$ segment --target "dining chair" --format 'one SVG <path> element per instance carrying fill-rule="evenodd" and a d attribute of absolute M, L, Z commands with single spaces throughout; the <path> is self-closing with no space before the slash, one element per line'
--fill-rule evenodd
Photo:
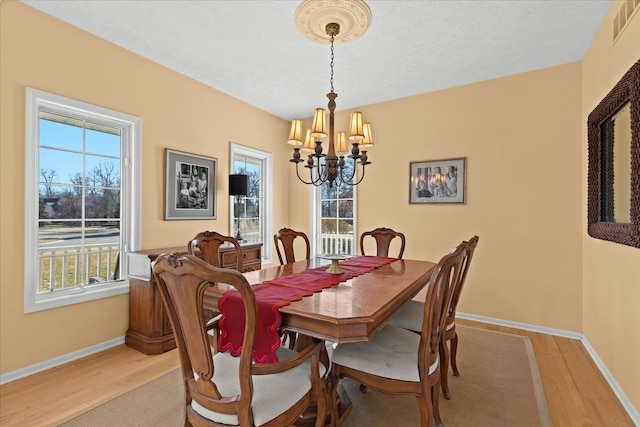
<path fill-rule="evenodd" d="M 389 256 L 389 252 L 392 240 L 396 238 L 400 238 L 400 246 L 398 259 L 402 259 L 405 246 L 405 237 L 403 233 L 397 232 L 390 228 L 380 227 L 369 231 L 363 232 L 360 237 L 360 244 L 361 254 L 365 256 L 365 249 L 364 247 L 365 237 L 370 236 L 376 241 L 376 256 L 387 257 Z M 365 384 L 360 384 L 360 391 L 366 393 L 367 390 Z"/>
<path fill-rule="evenodd" d="M 450 394 L 448 386 L 448 365 L 450 361 L 454 376 L 459 376 L 459 373 L 456 361 L 458 344 L 458 337 L 456 331 L 455 319 L 457 307 L 475 249 L 479 240 L 479 236 L 474 236 L 467 242 L 463 242 L 466 246 L 462 269 L 462 273 L 459 280 L 454 286 L 451 301 L 448 308 L 445 323 L 445 328 L 442 339 L 441 378 L 441 386 L 445 399 L 450 399 Z M 417 333 L 421 333 L 421 326 L 425 303 L 421 301 L 412 300 L 407 303 L 389 323 L 390 324 L 410 330 Z"/>
<path fill-rule="evenodd" d="M 365 237 L 370 236 L 375 239 L 377 251 L 376 255 L 382 257 L 388 257 L 391 241 L 395 238 L 400 238 L 400 246 L 398 259 L 402 258 L 405 247 L 405 237 L 403 233 L 397 232 L 392 229 L 384 227 L 380 227 L 370 231 L 363 232 L 360 237 L 360 242 L 361 254 L 365 255 L 364 243 Z"/>
<path fill-rule="evenodd" d="M 222 263 L 221 254 L 219 251 L 220 246 L 226 243 L 233 245 L 235 247 L 236 271 L 243 272 L 242 260 L 243 256 L 238 240 L 231 236 L 225 236 L 219 233 L 210 231 L 199 232 L 187 245 L 189 255 L 197 255 L 197 251 L 200 251 L 204 260 L 209 264 L 216 267 L 221 267 Z M 218 321 L 220 317 L 220 312 L 216 310 L 207 310 L 209 318 L 207 330 L 210 337 L 210 344 L 217 352 L 217 341 L 219 334 Z"/>
<path fill-rule="evenodd" d="M 274 242 L 280 265 L 292 263 L 296 261 L 294 247 L 294 241 L 300 237 L 305 244 L 306 250 L 305 260 L 310 260 L 310 243 L 306 233 L 287 228 L 281 228 L 274 236 Z M 298 336 L 295 332 L 284 330 L 281 335 L 282 337 L 282 344 L 292 349 L 295 347 L 296 341 Z M 283 259 L 280 247 L 281 245 L 285 256 L 284 261 Z"/>
<path fill-rule="evenodd" d="M 216 267 L 220 267 L 222 264 L 221 255 L 219 251 L 220 246 L 226 243 L 233 245 L 236 250 L 236 270 L 243 273 L 242 258 L 243 258 L 241 249 L 238 241 L 235 237 L 223 235 L 219 233 L 210 231 L 199 232 L 187 245 L 189 255 L 196 255 L 196 249 L 200 250 L 206 262 Z"/>
<path fill-rule="evenodd" d="M 453 253 L 449 253 L 442 258 L 433 272 L 428 285 L 420 334 L 392 325 L 385 326 L 369 341 L 353 343 L 339 344 L 334 348 L 331 357 L 331 391 L 330 395 L 331 421 L 335 426 L 338 414 L 338 405 L 333 401 L 338 399 L 337 389 L 340 378 L 348 377 L 370 388 L 392 394 L 411 394 L 415 396 L 418 404 L 422 427 L 430 426 L 433 418 L 439 427 L 443 424 L 439 412 L 440 342 L 445 324 L 446 310 L 451 298 L 453 287 L 461 274 L 465 245 L 461 243 Z"/>
<path fill-rule="evenodd" d="M 281 228 L 274 236 L 274 241 L 280 265 L 284 265 L 286 259 L 286 264 L 288 264 L 296 261 L 294 249 L 294 242 L 296 238 L 301 237 L 306 246 L 306 260 L 310 260 L 310 243 L 306 233 L 287 228 Z M 282 256 L 280 247 L 281 245 L 285 256 L 285 261 Z"/>
<path fill-rule="evenodd" d="M 165 308 L 168 312 L 179 352 L 185 393 L 185 425 L 202 426 L 218 426 L 222 425 L 279 427 L 291 425 L 299 419 L 310 403 L 315 403 L 320 414 L 326 413 L 325 378 L 327 367 L 321 364 L 319 355 L 325 343 L 316 341 L 298 353 L 282 347 L 277 352 L 280 362 L 264 364 L 252 363 L 252 354 L 257 331 L 257 302 L 251 286 L 242 274 L 232 269 L 217 268 L 192 255 L 163 254 L 153 262 L 152 267 Z M 213 353 L 208 344 L 206 318 L 201 310 L 205 291 L 217 283 L 224 283 L 237 290 L 242 298 L 245 312 L 244 335 L 240 354 L 236 358 L 228 352 Z M 317 417 L 316 426 L 324 425 L 324 417 Z"/>

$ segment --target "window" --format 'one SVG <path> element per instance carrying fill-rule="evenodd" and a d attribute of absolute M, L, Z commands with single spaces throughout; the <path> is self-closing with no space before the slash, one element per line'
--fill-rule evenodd
<path fill-rule="evenodd" d="M 314 188 L 316 199 L 314 213 L 314 247 L 317 254 L 339 254 L 356 255 L 356 214 L 355 209 L 356 187 L 342 184 L 331 187 L 326 183 Z M 352 162 L 346 162 L 344 176 L 350 174 L 353 167 Z"/>
<path fill-rule="evenodd" d="M 133 196 L 140 193 L 140 119 L 132 116 L 33 89 L 26 88 L 25 195 L 25 313 L 77 303 L 128 292 L 126 252 L 140 249 L 140 201 Z"/>
<path fill-rule="evenodd" d="M 270 246 L 271 226 L 270 213 L 272 212 L 271 197 L 272 180 L 271 173 L 272 156 L 268 153 L 231 143 L 231 169 L 233 174 L 245 174 L 249 176 L 248 196 L 242 198 L 238 203 L 230 202 L 230 234 L 236 236 L 239 221 L 242 238 L 248 242 L 262 242 L 262 263 L 271 263 L 271 244 Z"/>

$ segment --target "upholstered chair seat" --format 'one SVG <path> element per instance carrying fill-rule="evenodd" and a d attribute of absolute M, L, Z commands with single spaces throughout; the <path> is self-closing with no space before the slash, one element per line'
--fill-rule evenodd
<path fill-rule="evenodd" d="M 408 330 L 393 326 L 387 325 L 369 341 L 336 346 L 331 356 L 331 361 L 342 366 L 386 378 L 415 382 L 419 382 L 418 359 L 420 336 Z M 428 374 L 432 374 L 438 367 L 438 357 L 428 369 Z"/>
<path fill-rule="evenodd" d="M 422 301 L 410 300 L 388 324 L 418 333 L 420 333 L 422 325 L 422 318 L 424 311 L 424 304 Z M 455 317 L 447 317 L 445 327 L 445 331 L 452 330 L 455 326 Z"/>
<path fill-rule="evenodd" d="M 253 397 L 251 405 L 255 425 L 260 426 L 273 419 L 285 412 L 311 390 L 312 386 L 309 374 L 311 367 L 311 362 L 307 361 L 291 370 L 274 374 L 253 376 Z M 213 356 L 215 370 L 213 380 L 222 395 L 231 396 L 240 394 L 238 379 L 239 373 L 239 358 L 231 356 L 229 352 L 220 352 Z M 210 411 L 193 400 L 192 405 L 193 410 L 203 417 L 218 423 L 233 425 L 239 425 L 237 414 L 226 414 Z M 296 351 L 280 347 L 276 352 L 279 360 L 283 361 L 297 355 Z M 320 364 L 320 376 L 324 376 L 326 370 L 324 365 Z M 193 376 L 197 378 L 195 371 Z"/>
<path fill-rule="evenodd" d="M 424 313 L 424 302 L 415 300 L 411 300 L 393 317 L 389 323 L 391 325 L 409 330 L 418 333 L 422 330 L 422 317 Z"/>

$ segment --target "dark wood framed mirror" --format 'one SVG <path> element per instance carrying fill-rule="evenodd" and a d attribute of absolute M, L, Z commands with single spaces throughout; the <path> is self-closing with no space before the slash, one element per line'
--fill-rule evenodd
<path fill-rule="evenodd" d="M 591 113 L 588 118 L 588 234 L 592 237 L 640 248 L 640 59 L 630 69 Z"/>

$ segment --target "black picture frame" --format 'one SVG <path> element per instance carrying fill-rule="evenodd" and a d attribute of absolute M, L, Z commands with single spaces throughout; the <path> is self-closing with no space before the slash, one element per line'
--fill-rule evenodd
<path fill-rule="evenodd" d="M 216 219 L 217 207 L 216 197 L 217 191 L 217 158 L 178 151 L 165 148 L 165 220 Z"/>
<path fill-rule="evenodd" d="M 445 159 L 410 162 L 409 191 L 409 204 L 432 204 L 465 203 L 466 197 L 466 157 L 458 158 Z"/>

